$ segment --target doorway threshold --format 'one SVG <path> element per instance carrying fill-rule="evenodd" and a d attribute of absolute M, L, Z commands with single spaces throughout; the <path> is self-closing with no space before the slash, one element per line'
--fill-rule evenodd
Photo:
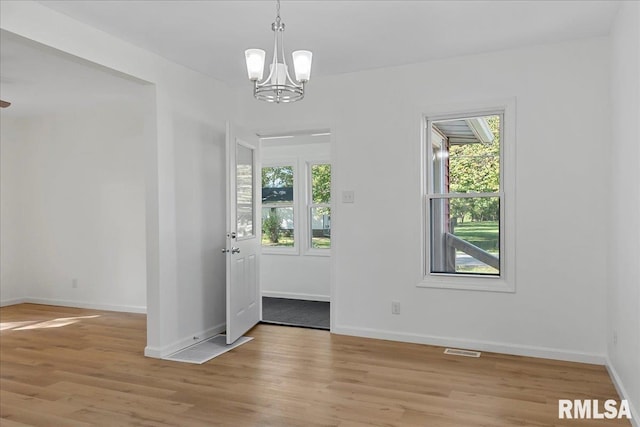
<path fill-rule="evenodd" d="M 330 329 L 330 302 L 266 297 L 262 297 L 263 310 L 262 311 L 263 323 L 275 324 L 287 326 L 292 326 L 326 330 Z"/>

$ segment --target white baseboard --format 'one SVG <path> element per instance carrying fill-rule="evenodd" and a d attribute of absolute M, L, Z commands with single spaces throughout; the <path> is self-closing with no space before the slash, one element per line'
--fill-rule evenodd
<path fill-rule="evenodd" d="M 486 341 L 482 341 L 416 334 L 348 326 L 337 325 L 332 329 L 332 333 L 395 341 L 432 345 L 490 352 L 540 358 L 604 365 L 606 364 L 606 355 L 569 351 L 551 348 Z"/>
<path fill-rule="evenodd" d="M 164 347 L 155 347 L 145 346 L 144 355 L 148 357 L 161 359 L 186 348 L 224 332 L 226 328 L 226 323 L 221 323 L 205 330 L 190 334 Z"/>
<path fill-rule="evenodd" d="M 330 296 L 324 295 L 315 294 L 299 293 L 288 292 L 270 291 L 262 291 L 261 294 L 264 297 L 281 298 L 303 300 L 317 301 L 330 302 Z"/>
<path fill-rule="evenodd" d="M 162 357 L 162 352 L 160 348 L 156 347 L 154 347 L 146 346 L 144 350 L 144 356 L 147 357 L 161 359 Z"/>
<path fill-rule="evenodd" d="M 28 303 L 48 305 L 68 307 L 90 309 L 121 312 L 136 313 L 146 314 L 146 307 L 142 306 L 126 306 L 103 304 L 97 304 L 80 301 L 73 301 L 42 298 L 34 298 L 29 297 L 25 298 L 22 298 L 14 304 L 23 303 Z"/>
<path fill-rule="evenodd" d="M 20 304 L 27 302 L 25 298 L 15 298 L 13 299 L 5 300 L 1 300 L 0 303 L 0 307 L 2 307 Z"/>
<path fill-rule="evenodd" d="M 633 427 L 640 427 L 640 408 L 635 407 L 633 402 L 627 392 L 621 379 L 613 365 L 610 359 L 607 356 L 606 363 L 606 367 L 614 385 L 621 399 L 627 400 L 631 413 L 632 419 L 630 420 Z"/>

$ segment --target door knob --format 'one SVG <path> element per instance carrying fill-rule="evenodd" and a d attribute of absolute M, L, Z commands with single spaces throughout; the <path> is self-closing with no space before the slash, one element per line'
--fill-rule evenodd
<path fill-rule="evenodd" d="M 240 253 L 240 248 L 234 247 L 231 249 L 231 253 L 233 254 L 236 253 Z"/>
<path fill-rule="evenodd" d="M 221 251 L 224 255 L 225 254 L 229 252 L 229 250 L 225 248 L 222 248 Z"/>

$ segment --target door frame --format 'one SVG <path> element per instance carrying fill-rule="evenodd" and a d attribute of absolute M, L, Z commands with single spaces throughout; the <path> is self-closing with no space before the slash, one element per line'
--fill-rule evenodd
<path fill-rule="evenodd" d="M 260 149 L 262 152 L 262 138 L 266 136 L 287 135 L 310 135 L 316 133 L 322 133 L 329 132 L 329 146 L 330 152 L 328 157 L 331 165 L 331 194 L 332 194 L 330 206 L 331 212 L 331 250 L 329 266 L 329 292 L 330 314 L 330 333 L 334 333 L 336 326 L 336 307 L 338 303 L 337 291 L 336 268 L 337 239 L 334 237 L 340 234 L 335 230 L 339 228 L 339 221 L 335 220 L 338 213 L 337 193 L 337 189 L 335 177 L 336 165 L 336 126 L 329 126 L 320 124 L 310 126 L 294 127 L 279 127 L 264 129 L 259 128 L 257 134 L 259 139 Z M 263 320 L 262 305 L 262 282 L 260 281 L 259 292 L 260 290 L 260 304 L 259 308 L 261 321 Z M 258 203 L 259 218 L 261 218 L 262 206 L 262 201 L 260 196 Z M 262 233 L 262 221 L 258 220 L 258 229 L 261 239 Z M 258 165 L 260 172 L 262 168 L 262 156 Z"/>

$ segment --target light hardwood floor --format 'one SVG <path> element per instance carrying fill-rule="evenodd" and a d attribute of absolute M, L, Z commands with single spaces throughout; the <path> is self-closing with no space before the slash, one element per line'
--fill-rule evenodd
<path fill-rule="evenodd" d="M 26 304 L 0 308 L 0 425 L 5 426 L 33 425 L 50 426 L 123 425 L 172 426 L 481 426 L 630 425 L 627 420 L 558 420 L 558 399 L 619 399 L 605 368 L 600 366 L 485 353 L 479 359 L 443 355 L 443 348 L 334 335 L 322 331 L 260 324 L 248 334 L 256 339 L 202 365 L 196 365 L 145 358 L 143 353 L 146 331 L 144 315 Z"/>

